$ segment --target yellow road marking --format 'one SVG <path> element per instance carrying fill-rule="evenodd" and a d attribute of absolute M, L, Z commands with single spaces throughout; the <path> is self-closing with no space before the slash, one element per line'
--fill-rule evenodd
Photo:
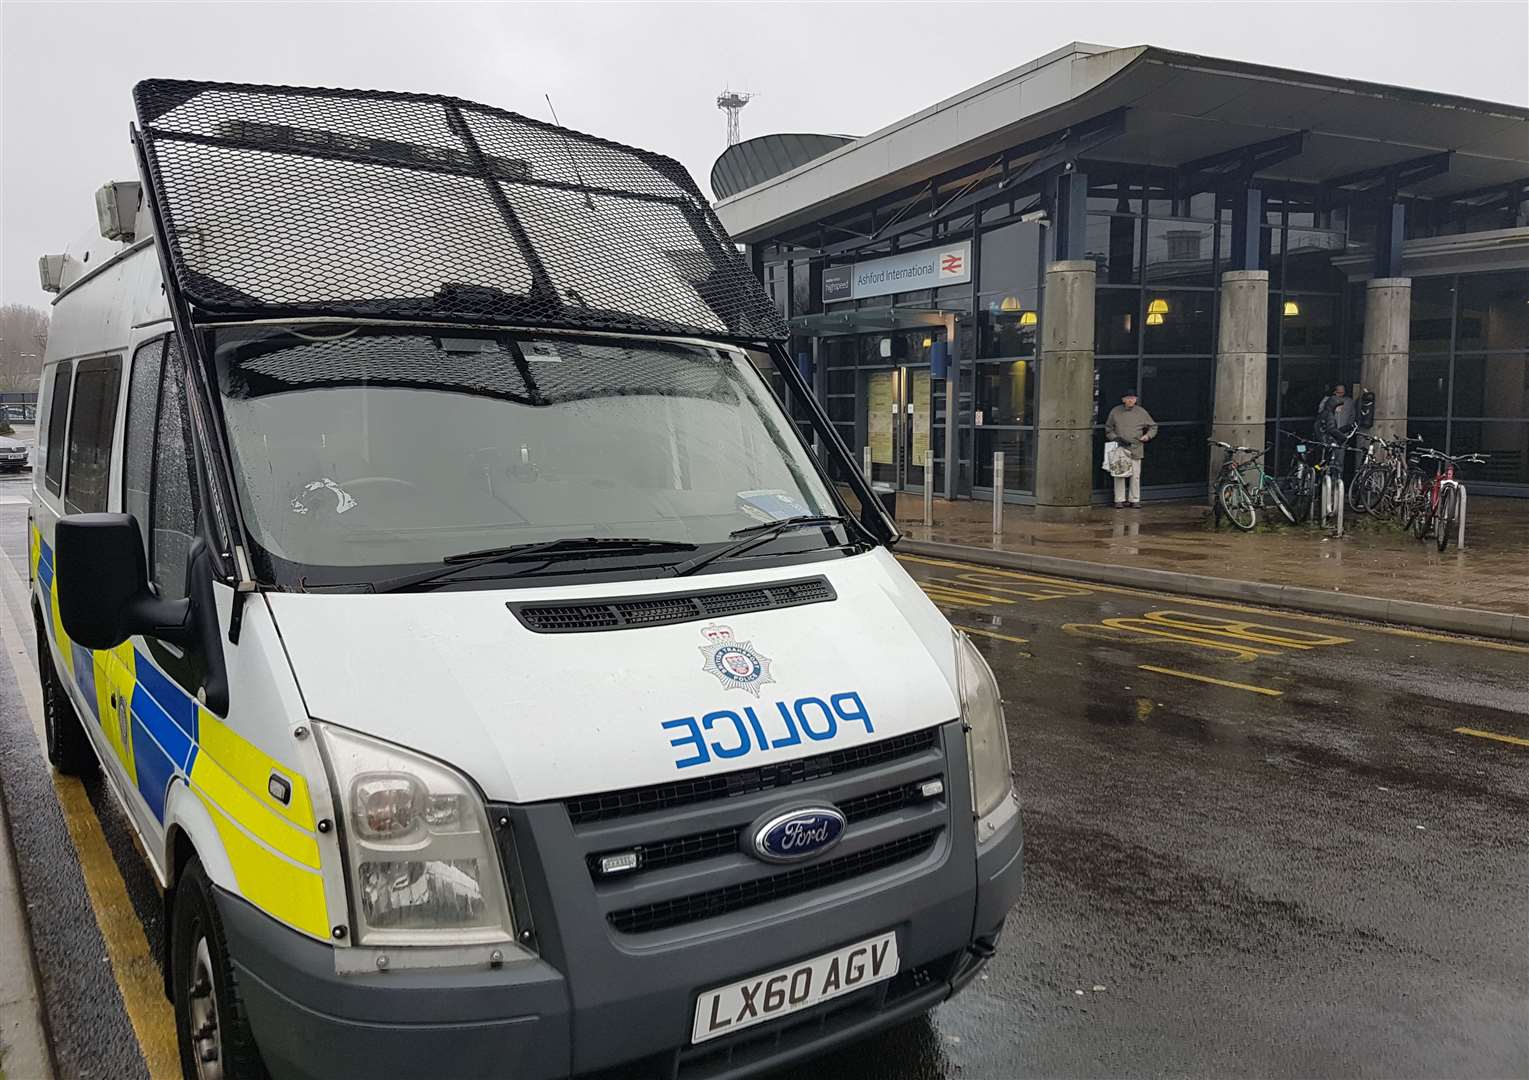
<path fill-rule="evenodd" d="M 1269 696 L 1282 696 L 1282 691 L 1264 687 L 1250 685 L 1203 675 L 1156 666 L 1143 664 L 1137 667 L 1142 670 L 1259 694 Z"/>
<path fill-rule="evenodd" d="M 155 1079 L 178 1077 L 181 1072 L 172 1008 L 164 996 L 162 976 L 90 801 L 79 780 L 55 774 L 53 780 L 65 824 L 78 858 L 81 874 L 124 1006 L 150 1076 Z M 35 681 L 23 678 L 25 663 L 17 664 L 14 658 L 28 655 L 9 601 L 0 598 L 0 637 L 12 662 L 10 666 L 45 755 L 40 691 Z M 0 574 L 4 575 L 4 592 L 22 599 L 28 594 L 8 556 L 0 548 Z"/>
<path fill-rule="evenodd" d="M 975 627 L 962 625 L 957 625 L 956 628 L 964 632 L 988 637 L 1017 644 L 1028 644 L 1028 639 L 1004 634 L 993 631 Z"/>
<path fill-rule="evenodd" d="M 1452 730 L 1456 733 L 1503 742 L 1515 745 L 1529 747 L 1529 739 L 1464 727 L 1458 727 Z"/>
<path fill-rule="evenodd" d="M 975 602 L 982 606 L 996 604 L 1013 605 L 1015 600 L 939 582 L 934 581 L 920 584 L 926 593 L 958 598 Z"/>
<path fill-rule="evenodd" d="M 1258 607 L 1135 588 L 1086 582 L 1085 587 L 1093 592 L 1172 599 L 1175 603 L 1255 615 L 1277 614 L 1280 618 L 1360 629 L 1395 636 L 1529 655 L 1529 646 L 1478 638 L 1442 634 L 1391 626 L 1360 624 L 1353 621 L 1269 607 Z M 963 570 L 973 570 L 1022 580 L 1056 584 L 1060 586 L 1077 587 L 1073 581 L 987 567 L 976 564 L 902 554 L 896 558 L 903 561 Z"/>

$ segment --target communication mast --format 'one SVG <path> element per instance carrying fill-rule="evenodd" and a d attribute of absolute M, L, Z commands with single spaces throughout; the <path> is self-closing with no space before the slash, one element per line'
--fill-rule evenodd
<path fill-rule="evenodd" d="M 716 106 L 727 113 L 727 142 L 729 146 L 738 144 L 741 140 L 740 127 L 740 114 L 742 109 L 755 95 L 750 92 L 725 89 L 716 99 Z"/>

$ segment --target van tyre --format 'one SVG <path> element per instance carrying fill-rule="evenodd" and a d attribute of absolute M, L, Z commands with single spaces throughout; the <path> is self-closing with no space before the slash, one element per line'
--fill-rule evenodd
<path fill-rule="evenodd" d="M 47 754 L 50 764 L 62 775 L 86 777 L 94 774 L 98 768 L 97 758 L 77 712 L 57 672 L 48 640 L 40 617 L 33 613 L 37 637 L 40 681 Z"/>
<path fill-rule="evenodd" d="M 183 869 L 172 902 L 170 960 L 178 1046 L 185 1080 L 268 1080 L 269 1075 L 258 1052 L 234 970 L 228 958 L 226 940 L 211 886 L 199 861 L 193 856 Z"/>

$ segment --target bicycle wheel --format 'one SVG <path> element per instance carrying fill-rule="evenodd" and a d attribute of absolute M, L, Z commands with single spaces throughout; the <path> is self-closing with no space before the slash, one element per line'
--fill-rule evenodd
<path fill-rule="evenodd" d="M 1421 512 L 1424 480 L 1421 474 L 1413 472 L 1407 476 L 1397 500 L 1399 525 L 1404 530 L 1410 530 L 1417 515 Z"/>
<path fill-rule="evenodd" d="M 1367 465 L 1356 474 L 1352 485 L 1348 489 L 1347 496 L 1350 509 L 1359 514 L 1373 514 L 1381 507 L 1387 473 L 1381 467 L 1374 465 Z"/>
<path fill-rule="evenodd" d="M 1242 531 L 1250 531 L 1256 526 L 1256 511 L 1249 493 L 1240 482 L 1234 480 L 1222 483 L 1217 491 L 1217 501 L 1225 515 Z"/>
<path fill-rule="evenodd" d="M 1439 508 L 1434 524 L 1436 537 L 1437 549 L 1440 553 L 1445 551 L 1455 527 L 1458 503 L 1458 494 L 1452 485 L 1441 490 Z"/>
<path fill-rule="evenodd" d="M 1434 509 L 1430 490 L 1425 487 L 1420 494 L 1418 508 L 1412 523 L 1412 533 L 1420 542 L 1428 536 L 1431 527 L 1434 514 Z"/>
<path fill-rule="evenodd" d="M 1265 489 L 1270 499 L 1288 523 L 1293 524 L 1297 523 L 1296 514 L 1276 482 L 1265 483 Z"/>

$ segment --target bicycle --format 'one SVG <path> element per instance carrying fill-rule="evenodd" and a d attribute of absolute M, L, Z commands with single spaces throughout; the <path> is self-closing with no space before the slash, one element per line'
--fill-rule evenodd
<path fill-rule="evenodd" d="M 1368 440 L 1363 459 L 1348 490 L 1349 505 L 1354 511 L 1378 517 L 1395 515 L 1401 504 L 1408 477 L 1413 468 L 1409 455 L 1421 440 L 1421 435 L 1392 439 L 1362 434 L 1358 436 Z"/>
<path fill-rule="evenodd" d="M 1250 531 L 1256 526 L 1258 511 L 1265 507 L 1265 497 L 1293 525 L 1297 518 L 1275 478 L 1265 471 L 1262 462 L 1269 448 L 1258 450 L 1243 446 L 1236 446 L 1216 440 L 1206 440 L 1209 444 L 1227 451 L 1229 456 L 1217 477 L 1215 496 L 1218 515 L 1223 514 L 1242 531 Z M 1257 483 L 1250 483 L 1246 475 L 1249 465 L 1257 470 Z M 1240 462 L 1234 455 L 1242 455 Z"/>
<path fill-rule="evenodd" d="M 1300 522 L 1306 522 L 1312 515 L 1314 510 L 1320 505 L 1319 521 L 1324 524 L 1336 514 L 1338 507 L 1331 502 L 1336 492 L 1325 482 L 1325 477 L 1331 472 L 1340 452 L 1347 449 L 1346 444 L 1308 439 L 1282 428 L 1280 433 L 1297 440 L 1289 474 L 1280 480 L 1282 493 Z M 1319 456 L 1313 450 L 1322 450 Z"/>
<path fill-rule="evenodd" d="M 1413 533 L 1420 542 L 1427 537 L 1431 528 L 1434 532 L 1438 551 L 1444 553 L 1458 517 L 1460 502 L 1465 490 L 1463 484 L 1455 478 L 1457 465 L 1463 463 L 1484 463 L 1488 459 L 1481 454 L 1461 455 L 1449 455 L 1436 450 L 1431 450 L 1420 456 L 1438 461 L 1433 479 L 1428 484 L 1422 497 L 1425 501 L 1413 520 Z"/>

